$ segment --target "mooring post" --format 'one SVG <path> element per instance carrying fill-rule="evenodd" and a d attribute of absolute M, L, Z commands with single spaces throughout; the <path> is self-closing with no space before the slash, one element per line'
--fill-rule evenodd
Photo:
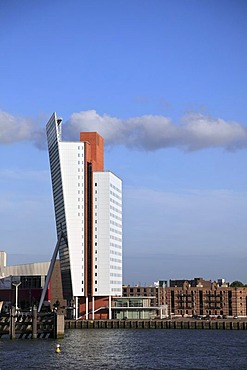
<path fill-rule="evenodd" d="M 60 339 L 58 338 L 64 338 L 64 313 L 58 311 L 54 312 L 54 338 Z"/>
<path fill-rule="evenodd" d="M 32 309 L 32 338 L 35 339 L 37 338 L 37 307 L 34 305 Z"/>
<path fill-rule="evenodd" d="M 16 311 L 14 306 L 11 307 L 10 316 L 10 320 L 9 331 L 10 339 L 15 339 L 15 317 Z"/>

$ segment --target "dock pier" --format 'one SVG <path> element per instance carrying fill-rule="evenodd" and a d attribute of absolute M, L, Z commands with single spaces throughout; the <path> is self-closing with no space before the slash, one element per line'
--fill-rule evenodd
<path fill-rule="evenodd" d="M 0 314 L 0 338 L 7 335 L 10 339 L 23 338 L 31 338 L 35 339 L 40 338 L 53 338 L 55 339 L 64 337 L 64 314 L 58 312 L 38 313 L 36 307 L 33 307 L 32 311 L 28 312 L 16 312 L 15 307 L 12 307 L 9 314 Z"/>
<path fill-rule="evenodd" d="M 35 307 L 32 312 L 24 313 L 16 313 L 14 307 L 9 314 L 0 314 L 0 338 L 3 336 L 7 336 L 11 339 L 24 338 L 30 338 L 34 339 L 41 338 L 52 338 L 56 339 L 63 338 L 65 330 L 70 329 L 181 329 L 221 330 L 247 330 L 247 320 L 199 320 L 159 320 L 101 320 L 64 320 L 64 313 L 55 312 L 47 313 L 37 313 L 37 309 Z"/>
<path fill-rule="evenodd" d="M 216 321 L 208 320 L 172 320 L 65 320 L 65 329 L 198 329 L 221 330 L 247 330 L 247 320 L 236 320 L 232 321 L 226 320 L 214 320 Z"/>

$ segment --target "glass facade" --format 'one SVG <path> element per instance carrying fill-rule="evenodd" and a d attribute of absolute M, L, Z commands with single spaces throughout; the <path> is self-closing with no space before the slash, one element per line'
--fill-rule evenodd
<path fill-rule="evenodd" d="M 67 238 L 67 230 L 65 212 L 64 203 L 63 188 L 62 183 L 60 162 L 59 151 L 59 142 L 61 139 L 61 120 L 56 118 L 56 113 L 54 113 L 48 122 L 46 127 L 48 146 L 50 165 L 53 194 L 56 223 L 57 236 L 59 236 L 62 230 L 64 234 Z M 60 245 L 59 249 L 59 253 L 61 268 L 61 272 L 63 288 L 64 298 L 71 300 L 73 295 L 72 290 L 71 277 L 70 262 L 68 245 L 64 239 L 62 239 Z"/>

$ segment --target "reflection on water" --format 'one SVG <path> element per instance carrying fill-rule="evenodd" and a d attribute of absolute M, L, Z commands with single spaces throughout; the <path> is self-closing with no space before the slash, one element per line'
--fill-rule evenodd
<path fill-rule="evenodd" d="M 124 329 L 120 330 L 112 329 L 73 329 L 66 331 L 65 338 L 59 341 L 61 345 L 61 353 L 55 353 L 57 341 L 36 339 L 38 340 L 25 339 L 12 341 L 8 339 L 0 339 L 0 370 L 11 369 L 117 369 L 238 369 L 247 369 L 247 331 L 195 330 L 184 330 L 148 329 L 132 330 Z"/>

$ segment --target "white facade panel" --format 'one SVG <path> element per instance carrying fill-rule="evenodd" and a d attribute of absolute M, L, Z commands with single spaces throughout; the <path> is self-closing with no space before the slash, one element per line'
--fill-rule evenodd
<path fill-rule="evenodd" d="M 109 296 L 122 294 L 122 181 L 111 172 L 92 172 L 94 167 L 88 145 L 83 142 L 62 142 L 62 135 L 61 120 L 54 113 L 47 124 L 47 134 L 54 203 L 56 221 L 57 235 L 63 235 L 59 248 L 59 253 L 64 296 L 69 300 L 87 295 L 91 296 Z M 87 152 L 88 158 L 84 157 Z"/>
<path fill-rule="evenodd" d="M 47 275 L 50 264 L 50 262 L 38 262 L 40 263 L 21 264 L 17 265 L 5 266 L 4 269 L 4 275 L 7 276 L 11 275 L 16 276 L 24 276 L 43 275 Z"/>
<path fill-rule="evenodd" d="M 111 295 L 122 295 L 122 181 L 111 172 L 94 172 L 93 177 L 93 181 L 94 229 L 94 272 L 94 296 Z"/>
<path fill-rule="evenodd" d="M 63 189 L 65 214 L 67 222 L 67 235 L 69 248 L 69 252 L 71 271 L 71 276 L 73 296 L 84 296 L 84 143 L 76 142 L 60 142 L 59 145 L 60 161 Z"/>

